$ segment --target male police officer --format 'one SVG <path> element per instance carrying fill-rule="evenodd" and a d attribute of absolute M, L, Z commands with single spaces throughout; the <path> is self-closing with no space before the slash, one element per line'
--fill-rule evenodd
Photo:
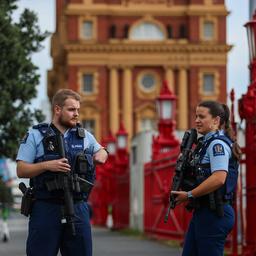
<path fill-rule="evenodd" d="M 27 256 L 50 256 L 57 255 L 59 248 L 62 255 L 91 256 L 92 252 L 91 229 L 89 219 L 89 210 L 86 202 L 90 188 L 83 190 L 83 183 L 86 179 L 89 184 L 93 183 L 94 177 L 94 163 L 104 163 L 107 158 L 107 151 L 95 140 L 94 136 L 82 128 L 78 124 L 78 119 L 80 107 L 80 96 L 74 91 L 67 89 L 61 89 L 54 96 L 52 101 L 53 117 L 51 124 L 40 124 L 32 127 L 21 142 L 17 157 L 17 177 L 30 178 L 30 183 L 33 189 L 35 199 L 30 216 L 29 227 L 29 231 L 27 241 Z M 78 182 L 79 189 L 75 191 L 71 189 L 74 214 L 72 222 L 75 228 L 75 236 L 66 225 L 61 224 L 65 222 L 64 207 L 65 191 L 62 190 L 63 183 L 61 178 L 72 173 Z M 60 153 L 60 144 L 57 137 L 62 135 L 65 152 L 65 158 Z M 68 184 L 72 181 L 68 180 Z"/>

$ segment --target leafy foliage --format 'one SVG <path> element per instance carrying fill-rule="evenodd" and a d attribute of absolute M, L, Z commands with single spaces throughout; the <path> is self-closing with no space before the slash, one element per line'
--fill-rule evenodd
<path fill-rule="evenodd" d="M 27 9 L 21 14 L 18 22 L 13 22 L 12 17 L 12 13 L 17 7 L 15 3 L 18 0 L 1 0 L 0 5 L 0 90 L 0 157 L 6 157 L 15 159 L 20 139 L 25 135 L 27 130 L 35 121 L 40 122 L 45 118 L 39 109 L 32 110 L 31 106 L 31 100 L 36 97 L 37 92 L 36 87 L 39 82 L 39 76 L 37 72 L 37 68 L 32 62 L 31 55 L 42 48 L 41 42 L 48 36 L 47 32 L 42 33 L 38 25 L 38 20 L 35 13 Z"/>

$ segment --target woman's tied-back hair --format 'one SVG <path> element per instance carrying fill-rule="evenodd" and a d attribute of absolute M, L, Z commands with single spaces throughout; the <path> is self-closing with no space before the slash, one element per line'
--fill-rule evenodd
<path fill-rule="evenodd" d="M 61 89 L 56 92 L 57 93 L 53 96 L 52 101 L 52 108 L 55 109 L 53 108 L 57 105 L 61 107 L 63 107 L 64 104 L 66 99 L 71 98 L 76 100 L 80 102 L 81 98 L 79 94 L 76 92 L 72 90 L 68 89 Z"/>
<path fill-rule="evenodd" d="M 240 146 L 238 144 L 230 123 L 230 111 L 227 105 L 226 104 L 222 104 L 218 102 L 214 101 L 204 101 L 198 104 L 199 107 L 204 107 L 209 109 L 209 113 L 214 117 L 220 116 L 220 125 L 219 129 L 223 129 L 225 133 L 233 142 L 232 150 L 233 154 L 236 158 L 238 160 L 240 159 L 242 154 Z"/>

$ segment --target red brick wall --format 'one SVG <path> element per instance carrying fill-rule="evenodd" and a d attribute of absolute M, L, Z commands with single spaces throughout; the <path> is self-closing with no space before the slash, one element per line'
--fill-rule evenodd
<path fill-rule="evenodd" d="M 78 16 L 67 16 L 67 40 L 70 41 L 77 41 L 78 39 L 78 26 L 79 28 L 78 21 Z"/>
<path fill-rule="evenodd" d="M 190 0 L 190 2 L 189 0 L 190 4 L 204 4 L 204 0 Z"/>
<path fill-rule="evenodd" d="M 218 18 L 218 42 L 225 44 L 226 42 L 226 17 L 222 17 L 224 16 Z"/>
<path fill-rule="evenodd" d="M 189 30 L 189 40 L 192 44 L 193 43 L 199 42 L 199 17 L 195 16 L 191 16 L 189 19 L 189 24 L 188 22 Z"/>
<path fill-rule="evenodd" d="M 68 88 L 69 88 L 75 91 L 78 91 L 79 87 L 78 89 L 78 75 L 77 77 L 78 67 L 76 66 L 68 66 Z"/>
<path fill-rule="evenodd" d="M 221 92 L 219 96 L 219 101 L 224 102 L 222 103 L 226 103 L 227 99 L 227 76 L 226 67 L 224 66 L 217 68 L 219 69 L 220 77 L 220 92 Z"/>
<path fill-rule="evenodd" d="M 60 22 L 59 20 L 63 11 L 64 1 L 65 0 L 56 0 L 56 31 L 60 30 L 59 29 L 59 22 Z"/>
<path fill-rule="evenodd" d="M 189 0 L 175 0 L 173 1 L 174 5 L 185 5 L 189 4 Z"/>
<path fill-rule="evenodd" d="M 225 2 L 225 0 L 213 0 L 213 4 L 224 4 Z"/>

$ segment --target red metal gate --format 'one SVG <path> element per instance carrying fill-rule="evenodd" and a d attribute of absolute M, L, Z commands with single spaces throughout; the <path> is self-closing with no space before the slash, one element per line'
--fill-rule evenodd
<path fill-rule="evenodd" d="M 108 197 L 108 193 L 111 191 L 108 191 L 108 187 L 107 183 L 109 182 L 109 178 L 106 174 L 107 169 L 103 169 L 103 167 L 98 165 L 97 169 L 96 173 L 97 173 L 95 184 L 89 199 L 89 202 L 92 208 L 92 223 L 96 225 L 98 225 L 105 226 L 108 212 L 108 202 L 109 204 Z"/>
<path fill-rule="evenodd" d="M 167 209 L 168 205 L 168 201 L 170 189 L 170 183 L 174 173 L 176 161 L 179 153 L 179 147 L 174 147 L 171 151 L 157 155 L 151 162 L 145 165 L 145 194 L 144 217 L 144 229 L 146 233 L 159 238 L 166 238 L 170 239 L 181 240 L 184 238 L 184 234 L 187 228 L 191 215 L 190 213 L 186 211 L 183 205 L 177 207 L 173 210 L 171 210 L 168 221 L 167 223 L 164 223 L 164 219 Z"/>
<path fill-rule="evenodd" d="M 127 167 L 122 174 L 118 173 L 115 174 L 114 182 L 115 194 L 114 192 L 115 198 L 113 202 L 113 212 L 112 210 L 113 218 L 113 228 L 116 229 L 128 228 L 129 226 L 129 213 L 130 205 L 129 188 L 130 184 L 129 179 L 130 179 L 129 174 L 129 170 Z"/>

